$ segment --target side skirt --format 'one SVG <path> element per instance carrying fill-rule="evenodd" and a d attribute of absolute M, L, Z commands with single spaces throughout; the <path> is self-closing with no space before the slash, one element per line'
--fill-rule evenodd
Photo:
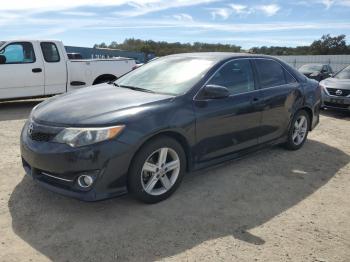
<path fill-rule="evenodd" d="M 236 152 L 217 158 L 211 160 L 195 163 L 193 164 L 193 168 L 189 171 L 196 171 L 207 168 L 217 166 L 229 161 L 241 159 L 253 153 L 255 153 L 264 149 L 278 145 L 284 143 L 287 139 L 286 135 L 275 140 L 271 141 L 255 146 Z"/>

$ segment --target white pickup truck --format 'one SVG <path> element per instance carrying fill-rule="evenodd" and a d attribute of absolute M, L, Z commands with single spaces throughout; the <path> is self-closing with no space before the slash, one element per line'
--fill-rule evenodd
<path fill-rule="evenodd" d="M 114 80 L 133 69 L 136 64 L 134 59 L 126 58 L 75 60 L 69 60 L 62 42 L 58 41 L 20 40 L 16 41 L 0 41 L 0 100 L 5 100 L 23 98 L 48 96 L 67 92 L 79 88 L 93 85 Z"/>

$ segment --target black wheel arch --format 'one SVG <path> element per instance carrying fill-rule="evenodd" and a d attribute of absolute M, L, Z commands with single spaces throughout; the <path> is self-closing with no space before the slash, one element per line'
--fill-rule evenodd
<path fill-rule="evenodd" d="M 161 130 L 145 138 L 138 144 L 136 148 L 137 148 L 134 152 L 132 157 L 130 163 L 131 164 L 134 158 L 141 148 L 147 143 L 161 136 L 166 136 L 171 138 L 178 142 L 182 147 L 185 153 L 186 159 L 186 171 L 190 171 L 192 168 L 192 158 L 189 141 L 187 139 L 184 135 L 177 131 L 171 130 Z"/>
<path fill-rule="evenodd" d="M 114 81 L 118 79 L 117 76 L 116 76 L 112 74 L 104 74 L 99 76 L 93 81 L 92 85 L 95 85 L 100 84 L 105 82 Z"/>

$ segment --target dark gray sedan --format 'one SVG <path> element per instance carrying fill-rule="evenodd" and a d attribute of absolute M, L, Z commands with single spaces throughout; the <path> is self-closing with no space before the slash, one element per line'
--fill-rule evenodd
<path fill-rule="evenodd" d="M 154 203 L 167 198 L 176 190 L 186 172 L 208 167 L 255 151 L 263 147 L 283 143 L 287 149 L 296 150 L 302 147 L 306 140 L 308 133 L 319 123 L 319 110 L 321 103 L 321 91 L 317 82 L 307 78 L 283 62 L 272 57 L 244 54 L 220 53 L 193 53 L 173 55 L 160 58 L 144 65 L 125 75 L 112 83 L 86 88 L 51 98 L 40 104 L 33 110 L 23 129 L 21 136 L 21 155 L 26 173 L 42 186 L 59 193 L 89 201 L 104 199 L 129 192 L 139 200 L 149 203 Z"/>
<path fill-rule="evenodd" d="M 334 77 L 326 79 L 320 82 L 320 85 L 322 88 L 323 107 L 330 108 L 340 109 L 345 110 L 350 110 L 350 65 L 336 74 Z"/>

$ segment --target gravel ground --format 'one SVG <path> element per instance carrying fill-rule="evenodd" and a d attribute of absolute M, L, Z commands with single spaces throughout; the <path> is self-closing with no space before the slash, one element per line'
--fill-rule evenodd
<path fill-rule="evenodd" d="M 176 261 L 342 261 L 349 261 L 350 253 L 350 115 L 332 112 L 323 112 L 319 126 L 310 135 L 308 141 L 302 149 L 296 152 L 286 151 L 279 147 L 270 148 L 244 158 L 217 167 L 187 175 L 178 191 L 169 200 L 153 205 L 146 205 L 136 202 L 128 196 L 94 203 L 85 203 L 49 192 L 34 184 L 24 173 L 20 163 L 19 140 L 20 130 L 31 109 L 38 101 L 0 103 L 0 261 L 151 261 L 155 260 Z"/>

